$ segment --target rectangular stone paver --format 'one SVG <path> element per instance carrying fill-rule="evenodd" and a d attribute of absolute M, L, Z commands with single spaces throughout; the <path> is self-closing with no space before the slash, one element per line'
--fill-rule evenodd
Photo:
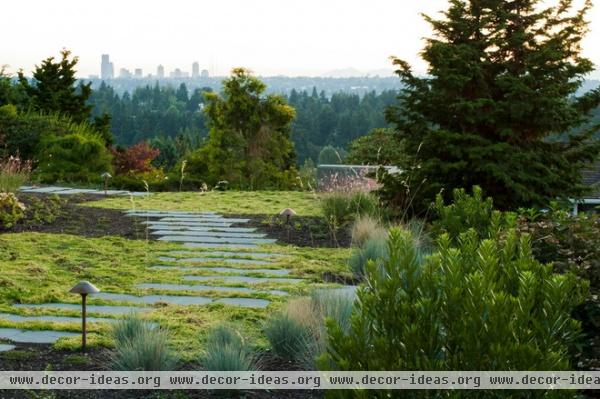
<path fill-rule="evenodd" d="M 36 315 L 32 316 L 12 314 L 6 313 L 0 313 L 0 319 L 3 319 L 15 322 L 41 321 L 44 322 L 81 323 L 81 318 L 79 317 L 58 316 L 46 315 Z M 93 323 L 107 323 L 114 322 L 118 319 L 106 318 L 87 317 L 86 320 Z"/>
<path fill-rule="evenodd" d="M 228 264 L 235 264 L 258 265 L 266 265 L 272 262 L 261 260 L 246 259 L 226 258 L 205 257 L 183 258 L 179 259 L 171 257 L 166 257 L 162 256 L 157 258 L 158 260 L 165 261 L 174 261 L 180 263 L 201 263 L 214 262 Z"/>
<path fill-rule="evenodd" d="M 233 223 L 215 222 L 208 222 L 210 221 L 202 222 L 171 222 L 149 221 L 141 221 L 142 224 L 154 225 L 158 226 L 159 225 L 181 227 L 188 227 L 186 226 L 195 227 L 216 227 L 223 228 L 230 227 Z"/>
<path fill-rule="evenodd" d="M 164 236 L 169 235 L 183 235 L 195 237 L 217 237 L 240 238 L 262 238 L 266 237 L 266 234 L 252 233 L 222 232 L 214 231 L 207 232 L 203 231 L 191 231 L 185 230 L 181 231 L 165 230 L 158 230 L 156 231 L 152 231 L 151 234 L 156 235 L 160 235 Z"/>
<path fill-rule="evenodd" d="M 103 293 L 93 294 L 93 298 L 103 299 L 111 301 L 118 301 L 151 304 L 162 302 L 171 304 L 184 305 L 203 305 L 212 302 L 211 298 L 196 296 L 180 296 L 158 295 L 137 296 L 128 294 L 112 293 Z"/>
<path fill-rule="evenodd" d="M 157 265 L 150 268 L 153 269 L 161 269 L 165 270 L 172 269 L 200 271 L 213 272 L 220 273 L 243 274 L 251 274 L 255 273 L 260 274 L 264 274 L 278 276 L 284 276 L 289 275 L 289 270 L 281 269 L 246 269 L 223 267 L 213 267 L 191 266 L 184 267 L 178 266 Z"/>
<path fill-rule="evenodd" d="M 174 217 L 165 217 L 160 219 L 159 221 L 166 222 L 198 222 L 211 221 L 210 219 L 215 222 L 234 223 L 246 223 L 251 219 L 233 218 L 226 218 L 222 217 L 218 218 L 213 218 L 191 217 Z"/>
<path fill-rule="evenodd" d="M 15 349 L 15 345 L 5 344 L 0 344 L 0 352 L 4 352 L 9 351 L 13 349 Z"/>
<path fill-rule="evenodd" d="M 48 344 L 56 342 L 60 338 L 65 337 L 80 336 L 79 333 L 68 332 L 47 330 L 26 330 L 10 328 L 0 328 L 0 338 L 6 339 L 18 343 L 33 343 Z"/>
<path fill-rule="evenodd" d="M 31 188 L 27 190 L 23 190 L 23 192 L 42 193 L 51 193 L 57 191 L 62 191 L 67 189 L 69 188 L 61 187 L 42 187 L 38 188 Z"/>
<path fill-rule="evenodd" d="M 252 233 L 256 231 L 256 228 L 229 227 L 222 227 L 200 226 L 184 226 L 164 225 L 148 224 L 148 229 L 153 230 L 161 230 L 168 231 L 172 234 L 176 234 L 178 231 L 195 232 L 211 232 L 234 233 Z"/>
<path fill-rule="evenodd" d="M 152 308 L 139 307 L 133 306 L 120 306 L 98 305 L 87 305 L 87 313 L 111 314 L 115 315 L 120 314 L 126 314 L 142 312 L 148 312 L 152 310 Z M 15 304 L 12 306 L 19 308 L 42 309 L 55 309 L 76 310 L 81 311 L 81 305 L 77 304 L 55 303 L 45 303 L 43 304 Z"/>
<path fill-rule="evenodd" d="M 200 276 L 195 276 L 190 275 L 188 276 L 184 276 L 182 280 L 191 281 L 222 281 L 253 284 L 258 283 L 297 283 L 303 281 L 303 279 L 293 278 L 285 278 L 263 277 L 236 276 L 222 275 Z"/>
<path fill-rule="evenodd" d="M 221 258 L 234 258 L 236 257 L 241 258 L 245 257 L 256 258 L 265 258 L 282 257 L 287 255 L 282 254 L 261 252 L 242 252 L 220 251 L 188 251 L 177 250 L 173 251 L 169 251 L 168 254 L 181 255 L 188 255 L 192 256 L 196 255 L 203 256 Z"/>
<path fill-rule="evenodd" d="M 228 244 L 210 243 L 212 244 L 206 243 L 192 243 L 188 242 L 183 244 L 183 247 L 188 248 L 202 248 L 215 249 L 219 248 L 236 249 L 234 248 L 243 249 L 255 249 L 260 247 L 255 244 Z"/>
<path fill-rule="evenodd" d="M 201 213 L 195 214 L 187 213 L 189 214 L 184 213 L 180 213 L 174 212 L 175 213 L 170 213 L 148 212 L 138 211 L 136 212 L 126 212 L 125 215 L 129 217 L 146 217 L 153 218 L 176 217 L 192 217 L 196 215 L 201 218 L 205 219 L 223 218 L 221 216 L 213 213 Z"/>
<path fill-rule="evenodd" d="M 178 234 L 176 235 L 164 235 L 158 238 L 159 240 L 164 241 L 172 242 L 199 243 L 203 243 L 240 244 L 271 244 L 276 242 L 276 239 L 254 238 L 243 238 L 221 237 L 201 237 L 182 234 Z"/>
<path fill-rule="evenodd" d="M 266 308 L 270 302 L 267 300 L 262 299 L 244 298 L 222 298 L 215 301 L 215 302 L 229 305 L 233 306 L 253 308 Z"/>
<path fill-rule="evenodd" d="M 152 283 L 144 283 L 136 285 L 137 288 L 144 289 L 169 290 L 176 291 L 188 291 L 207 292 L 212 291 L 245 293 L 249 294 L 258 293 L 266 293 L 274 295 L 288 295 L 287 292 L 279 290 L 271 290 L 265 291 L 257 290 L 246 287 L 211 286 L 209 285 L 192 285 L 174 284 Z"/>

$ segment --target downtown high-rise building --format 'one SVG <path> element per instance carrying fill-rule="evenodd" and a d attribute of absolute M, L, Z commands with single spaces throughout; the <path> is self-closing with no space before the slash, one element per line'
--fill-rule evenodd
<path fill-rule="evenodd" d="M 114 77 L 114 66 L 112 62 L 110 62 L 110 58 L 108 54 L 103 54 L 101 57 L 101 79 L 106 80 L 113 79 Z"/>
<path fill-rule="evenodd" d="M 192 65 L 192 78 L 198 78 L 200 75 L 200 69 L 199 64 L 198 62 L 194 62 Z"/>
<path fill-rule="evenodd" d="M 165 75 L 165 71 L 163 65 L 158 65 L 156 75 L 158 79 L 164 78 Z"/>

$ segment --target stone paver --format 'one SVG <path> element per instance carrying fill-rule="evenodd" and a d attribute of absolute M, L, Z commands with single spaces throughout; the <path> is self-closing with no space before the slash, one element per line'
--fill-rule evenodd
<path fill-rule="evenodd" d="M 4 352 L 9 351 L 13 349 L 15 349 L 15 345 L 5 344 L 0 344 L 0 352 Z"/>
<path fill-rule="evenodd" d="M 216 275 L 202 276 L 190 275 L 188 276 L 184 276 L 182 280 L 191 281 L 223 281 L 241 283 L 247 283 L 251 284 L 262 283 L 298 283 L 304 280 L 303 279 L 295 278 L 286 278 L 264 277 L 235 276 L 223 275 Z"/>
<path fill-rule="evenodd" d="M 220 273 L 243 274 L 252 274 L 254 273 L 271 275 L 278 276 L 284 276 L 289 275 L 290 270 L 280 269 L 246 269 L 223 267 L 214 267 L 192 266 L 177 266 L 157 265 L 150 268 L 152 269 L 161 270 L 167 270 L 171 269 L 201 271 Z"/>
<path fill-rule="evenodd" d="M 219 217 L 213 218 L 191 217 L 175 217 L 171 216 L 169 217 L 165 217 L 158 220 L 164 222 L 201 222 L 210 221 L 228 223 L 246 223 L 251 219 L 235 218 L 229 218 Z"/>
<path fill-rule="evenodd" d="M 255 244 L 219 244 L 215 243 L 211 244 L 203 243 L 188 243 L 183 243 L 183 247 L 188 248 L 204 248 L 211 249 L 222 248 L 233 249 L 237 248 L 238 249 L 256 249 L 260 247 Z"/>
<path fill-rule="evenodd" d="M 179 263 L 204 263 L 213 262 L 229 264 L 235 264 L 258 265 L 264 265 L 271 264 L 271 262 L 262 260 L 245 259 L 229 258 L 200 257 L 189 258 L 185 258 L 177 259 L 177 258 L 161 256 L 157 260 L 164 261 L 173 261 Z"/>
<path fill-rule="evenodd" d="M 164 226 L 187 227 L 187 226 L 194 227 L 214 227 L 225 228 L 230 227 L 233 223 L 217 222 L 212 222 L 208 221 L 204 222 L 172 222 L 150 221 L 143 221 L 140 223 L 144 224 L 156 226 L 162 225 Z"/>
<path fill-rule="evenodd" d="M 96 294 L 92 297 L 112 301 L 117 301 L 138 303 L 145 304 L 153 304 L 161 302 L 179 305 L 203 305 L 212 302 L 211 298 L 196 296 L 181 296 L 159 295 L 155 295 L 137 296 L 128 294 L 114 293 L 101 293 Z"/>
<path fill-rule="evenodd" d="M 68 332 L 48 330 L 27 330 L 11 328 L 0 328 L 0 338 L 9 340 L 13 342 L 22 343 L 30 343 L 51 344 L 63 337 L 81 336 L 79 333 Z"/>
<path fill-rule="evenodd" d="M 108 190 L 106 191 L 102 190 L 88 189 L 65 187 L 55 186 L 43 187 L 23 186 L 18 189 L 22 192 L 29 193 L 51 193 L 61 195 L 89 194 L 94 195 L 122 195 L 143 196 L 149 194 L 145 192 L 132 192 L 121 190 Z"/>
<path fill-rule="evenodd" d="M 203 231 L 177 230 L 179 231 L 167 230 L 159 230 L 155 231 L 152 231 L 151 234 L 156 235 L 166 236 L 173 235 L 182 235 L 194 237 L 215 237 L 238 238 L 262 238 L 266 237 L 266 234 L 256 233 L 246 233 L 230 232 L 208 231 L 210 232 Z"/>
<path fill-rule="evenodd" d="M 192 285 L 157 283 L 144 283 L 136 285 L 137 288 L 142 289 L 170 290 L 175 291 L 188 291 L 207 292 L 211 291 L 226 292 L 232 292 L 253 294 L 256 293 L 265 293 L 273 295 L 279 295 L 283 296 L 288 294 L 287 292 L 279 290 L 264 290 L 266 291 L 257 290 L 246 287 L 211 286 L 209 285 Z"/>
<path fill-rule="evenodd" d="M 276 242 L 276 239 L 254 238 L 243 238 L 221 237 L 201 237 L 190 235 L 182 234 L 172 235 L 164 235 L 158 238 L 158 240 L 171 242 L 198 243 L 202 243 L 206 244 L 210 243 L 221 244 L 272 244 Z"/>
<path fill-rule="evenodd" d="M 87 312 L 90 313 L 106 314 L 119 315 L 142 312 L 147 312 L 152 311 L 152 308 L 139 307 L 133 306 L 121 306 L 99 305 L 87 305 Z M 81 305 L 77 304 L 55 303 L 45 303 L 43 304 L 15 304 L 12 306 L 19 308 L 42 309 L 57 309 L 76 310 L 81 311 Z"/>
<path fill-rule="evenodd" d="M 208 219 L 221 218 L 223 217 L 214 213 L 198 213 L 168 212 L 170 213 L 162 212 L 152 212 L 136 211 L 134 212 L 127 212 L 124 214 L 128 217 L 144 217 L 153 218 L 176 217 L 200 217 L 203 219 Z"/>
<path fill-rule="evenodd" d="M 154 230 L 163 230 L 168 231 L 172 234 L 174 234 L 178 231 L 189 231 L 212 232 L 235 233 L 253 233 L 258 229 L 254 228 L 230 227 L 222 227 L 200 226 L 191 226 L 163 225 L 159 225 L 149 224 L 147 229 Z"/>
<path fill-rule="evenodd" d="M 262 299 L 242 298 L 220 298 L 214 302 L 221 303 L 233 306 L 255 308 L 266 308 L 270 302 L 267 300 Z"/>
<path fill-rule="evenodd" d="M 79 317 L 58 316 L 44 315 L 29 316 L 5 313 L 0 313 L 0 319 L 3 319 L 15 322 L 42 321 L 44 322 L 81 323 L 81 318 Z M 86 321 L 94 323 L 109 323 L 117 321 L 117 319 L 107 318 L 86 317 Z"/>
<path fill-rule="evenodd" d="M 197 255 L 201 256 L 214 257 L 223 259 L 239 257 L 240 258 L 246 257 L 255 258 L 269 258 L 282 257 L 287 256 L 283 254 L 260 252 L 242 252 L 220 251 L 204 251 L 200 252 L 196 251 L 188 251 L 176 250 L 174 251 L 169 251 L 168 254 L 179 255 L 187 255 L 192 256 Z"/>

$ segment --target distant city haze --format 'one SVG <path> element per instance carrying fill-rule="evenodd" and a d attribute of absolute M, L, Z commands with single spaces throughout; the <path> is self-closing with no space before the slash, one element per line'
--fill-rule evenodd
<path fill-rule="evenodd" d="M 95 1 L 59 0 L 48 1 L 21 0 L 3 3 L 0 27 L 0 65 L 8 64 L 8 72 L 14 73 L 21 68 L 29 75 L 35 64 L 50 56 L 56 56 L 64 46 L 80 58 L 79 77 L 100 76 L 101 54 L 109 54 L 116 77 L 123 68 L 133 74 L 156 75 L 158 66 L 163 65 L 165 77 L 177 69 L 192 76 L 192 63 L 198 62 L 199 74 L 204 70 L 212 76 L 228 74 L 232 67 L 244 66 L 263 76 L 283 75 L 292 76 L 338 76 L 387 75 L 393 70 L 388 57 L 394 55 L 410 61 L 420 74 L 427 68 L 417 55 L 423 46 L 422 38 L 430 35 L 429 25 L 419 16 L 420 11 L 432 15 L 448 6 L 446 0 L 430 0 L 417 2 L 392 0 L 319 0 L 285 1 L 280 0 L 158 1 L 111 0 Z M 600 3 L 588 15 L 591 31 L 584 41 L 584 54 L 600 66 Z M 590 76 L 597 79 L 600 75 L 597 70 Z"/>

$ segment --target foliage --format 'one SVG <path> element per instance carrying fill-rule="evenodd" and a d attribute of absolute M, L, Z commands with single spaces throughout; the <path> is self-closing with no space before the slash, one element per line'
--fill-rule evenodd
<path fill-rule="evenodd" d="M 168 330 L 156 326 L 135 316 L 129 316 L 128 318 L 118 321 L 115 326 L 113 332 L 113 337 L 115 341 L 115 348 L 111 357 L 111 365 L 113 370 L 134 371 L 167 371 L 174 370 L 179 360 L 169 347 L 169 342 L 170 336 Z"/>
<path fill-rule="evenodd" d="M 375 237 L 385 237 L 387 233 L 386 229 L 381 226 L 379 220 L 369 215 L 364 215 L 354 220 L 351 230 L 352 242 L 353 245 L 360 247 L 368 240 Z"/>
<path fill-rule="evenodd" d="M 98 135 L 76 133 L 63 136 L 45 136 L 40 143 L 40 155 L 38 166 L 35 172 L 35 177 L 41 181 L 49 183 L 60 181 L 98 182 L 102 173 L 111 170 L 111 155 Z"/>
<path fill-rule="evenodd" d="M 299 171 L 300 189 L 311 191 L 317 188 L 317 168 L 312 159 L 309 158 L 304 161 L 304 163 Z"/>
<path fill-rule="evenodd" d="M 480 187 L 474 186 L 472 190 L 472 195 L 467 194 L 464 189 L 454 189 L 452 194 L 453 198 L 453 202 L 446 206 L 442 196 L 438 195 L 434 206 L 435 218 L 431 227 L 431 231 L 436 237 L 446 232 L 452 240 L 456 241 L 459 237 L 461 233 L 470 229 L 474 229 L 480 238 L 488 238 L 494 235 L 501 229 L 516 226 L 516 215 L 509 212 L 502 212 L 494 209 L 494 204 L 491 197 L 483 198 L 483 192 Z"/>
<path fill-rule="evenodd" d="M 378 265 L 380 264 L 388 258 L 388 251 L 386 237 L 385 235 L 379 235 L 371 238 L 364 242 L 364 244 L 355 250 L 348 262 L 350 269 L 354 275 L 359 278 L 365 278 L 367 271 L 367 265 L 373 262 Z"/>
<path fill-rule="evenodd" d="M 414 75 L 408 63 L 399 59 L 393 60 L 404 86 L 398 104 L 387 112 L 388 120 L 394 124 L 404 143 L 407 158 L 401 165 L 405 174 L 385 177 L 384 198 L 391 203 L 407 203 L 401 198 L 414 196 L 412 211 L 418 213 L 425 213 L 438 192 L 448 199 L 453 189 L 480 185 L 494 200 L 498 209 L 515 209 L 520 206 L 545 206 L 556 198 L 578 198 L 587 188 L 582 184 L 580 170 L 595 159 L 600 149 L 600 142 L 590 139 L 598 128 L 586 126 L 589 112 L 600 104 L 600 89 L 575 97 L 585 75 L 594 70 L 592 62 L 581 55 L 581 42 L 587 30 L 585 16 L 591 7 L 591 1 L 584 1 L 582 9 L 576 9 L 572 0 L 543 4 L 538 0 L 511 2 L 494 0 L 483 3 L 472 1 L 452 1 L 442 20 L 426 17 L 435 34 L 427 40 L 422 56 L 429 65 L 426 77 L 421 78 Z"/>
<path fill-rule="evenodd" d="M 31 162 L 27 161 L 23 161 L 17 157 L 10 156 L 4 160 L 0 160 L 0 192 L 8 193 L 6 192 L 14 193 L 28 180 L 31 172 Z"/>
<path fill-rule="evenodd" d="M 328 146 L 323 147 L 319 153 L 318 160 L 318 165 L 328 165 L 343 164 L 346 156 L 346 152 L 340 148 L 335 148 L 330 145 L 326 145 Z"/>
<path fill-rule="evenodd" d="M 294 111 L 285 101 L 284 97 L 273 95 L 264 95 L 266 87 L 260 80 L 250 75 L 248 71 L 240 68 L 233 70 L 231 77 L 223 81 L 223 96 L 213 93 L 206 94 L 207 105 L 205 111 L 209 120 L 210 132 L 205 145 L 193 156 L 201 162 L 188 163 L 188 174 L 205 179 L 207 185 L 212 186 L 223 180 L 227 180 L 232 187 L 252 190 L 256 189 L 275 188 L 280 189 L 293 187 L 296 183 L 295 156 L 292 143 L 289 138 L 290 124 L 294 117 Z"/>
<path fill-rule="evenodd" d="M 380 217 L 381 211 L 377 197 L 371 194 L 358 191 L 354 193 L 331 193 L 324 196 L 321 200 L 321 205 L 322 213 L 332 232 L 337 230 L 357 218 L 366 215 L 376 218 Z"/>
<path fill-rule="evenodd" d="M 21 70 L 18 75 L 19 83 L 30 98 L 35 109 L 48 114 L 53 113 L 62 114 L 71 118 L 77 123 L 85 122 L 90 118 L 92 107 L 86 103 L 91 94 L 91 83 L 75 86 L 77 80 L 75 67 L 78 62 L 78 57 L 69 58 L 72 53 L 64 48 L 61 52 L 61 59 L 55 62 L 55 57 L 50 57 L 42 61 L 41 65 L 36 66 L 31 83 L 25 76 Z"/>
<path fill-rule="evenodd" d="M 271 317 L 265 325 L 264 330 L 266 336 L 275 354 L 281 358 L 293 362 L 298 362 L 302 360 L 309 344 L 310 336 L 310 332 L 307 326 L 302 324 L 285 313 L 278 313 Z"/>
<path fill-rule="evenodd" d="M 26 208 L 25 207 L 12 192 L 0 192 L 0 227 L 5 228 L 9 228 L 19 221 L 24 217 Z"/>
<path fill-rule="evenodd" d="M 389 128 L 378 128 L 370 131 L 367 135 L 357 138 L 349 144 L 349 153 L 347 157 L 347 163 L 357 165 L 397 165 L 401 163 L 404 157 L 403 152 L 402 141 L 394 130 Z"/>
<path fill-rule="evenodd" d="M 221 324 L 215 327 L 210 331 L 206 341 L 205 352 L 202 362 L 202 364 L 207 371 L 249 371 L 257 369 L 257 363 L 254 355 L 239 333 L 229 326 Z"/>
<path fill-rule="evenodd" d="M 352 316 L 350 330 L 346 332 L 332 322 L 328 326 L 330 347 L 319 363 L 324 369 L 349 370 L 570 370 L 567 352 L 579 335 L 579 324 L 569 316 L 574 307 L 583 301 L 586 289 L 572 274 L 554 275 L 550 266 L 541 264 L 532 257 L 529 238 L 523 235 L 519 238 L 515 230 L 506 231 L 503 240 L 497 235 L 481 241 L 473 229 L 462 234 L 455 248 L 446 234 L 438 238 L 439 252 L 427 257 L 420 253 L 410 232 L 392 228 L 388 242 L 389 258 L 380 265 L 370 264 L 366 283 L 359 291 L 355 311 Z M 339 397 L 366 397 L 359 391 L 339 391 Z M 400 397 L 392 392 L 369 392 L 370 397 Z M 463 397 L 460 392 L 438 392 L 438 397 Z"/>
<path fill-rule="evenodd" d="M 118 147 L 112 151 L 113 157 L 113 165 L 116 174 L 135 175 L 152 171 L 151 162 L 158 156 L 160 152 L 159 150 L 151 147 L 147 142 L 142 141 L 132 146 L 127 148 Z"/>
<path fill-rule="evenodd" d="M 572 271 L 582 278 L 589 279 L 590 287 L 593 294 L 597 293 L 600 288 L 600 233 L 600 221 L 594 215 L 580 214 L 575 217 L 553 205 L 549 211 L 544 213 L 534 212 L 524 212 L 519 218 L 519 230 L 531 235 L 533 244 L 533 254 L 538 261 L 545 263 L 552 263 L 556 271 Z"/>

